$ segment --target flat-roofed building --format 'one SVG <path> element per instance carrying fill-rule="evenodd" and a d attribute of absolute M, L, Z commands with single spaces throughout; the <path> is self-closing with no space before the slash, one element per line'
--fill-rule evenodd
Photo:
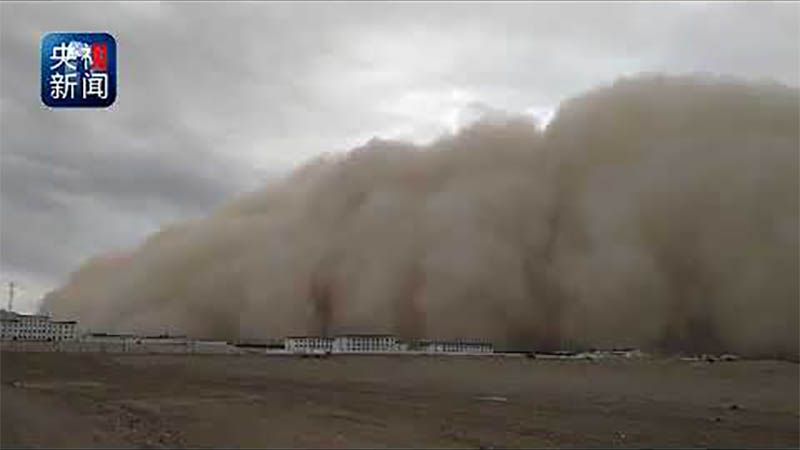
<path fill-rule="evenodd" d="M 56 341 L 75 340 L 77 321 L 53 321 L 50 316 L 35 314 L 22 314 L 11 311 L 2 310 L 0 313 L 0 339 L 5 340 L 36 341 Z"/>
<path fill-rule="evenodd" d="M 463 340 L 450 340 L 446 341 L 428 340 L 422 340 L 417 345 L 418 350 L 430 353 L 459 353 L 476 354 L 493 353 L 493 347 L 491 343 L 481 341 Z"/>
<path fill-rule="evenodd" d="M 77 321 L 53 321 L 51 322 L 53 329 L 53 336 L 55 341 L 69 341 L 77 339 Z"/>
<path fill-rule="evenodd" d="M 493 346 L 490 342 L 471 340 L 422 340 L 410 343 L 401 342 L 398 337 L 388 334 L 342 334 L 331 338 L 315 336 L 296 336 L 284 338 L 284 350 L 291 353 L 399 353 L 411 350 L 417 352 L 463 354 L 486 354 L 495 352 Z"/>
<path fill-rule="evenodd" d="M 333 343 L 333 352 L 338 353 L 363 353 L 386 352 L 397 352 L 402 350 L 401 344 L 396 336 L 384 334 L 349 334 L 347 335 L 340 335 L 335 337 Z"/>
<path fill-rule="evenodd" d="M 315 336 L 291 336 L 284 339 L 284 347 L 287 352 L 296 353 L 324 353 L 331 352 L 333 348 L 333 339 L 331 338 Z"/>

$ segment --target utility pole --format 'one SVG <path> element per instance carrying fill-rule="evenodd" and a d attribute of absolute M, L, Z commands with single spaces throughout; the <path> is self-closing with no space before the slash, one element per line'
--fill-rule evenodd
<path fill-rule="evenodd" d="M 9 311 L 13 311 L 13 304 L 14 292 L 16 285 L 14 281 L 10 281 L 9 283 L 8 281 L 8 309 Z"/>

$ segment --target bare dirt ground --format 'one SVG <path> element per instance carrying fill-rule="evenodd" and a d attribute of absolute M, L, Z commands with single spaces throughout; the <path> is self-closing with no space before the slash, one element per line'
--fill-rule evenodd
<path fill-rule="evenodd" d="M 22 447 L 489 447 L 592 446 L 645 447 L 795 447 L 799 445 L 798 363 L 773 361 L 690 362 L 674 359 L 578 361 L 531 360 L 523 358 L 471 357 L 335 356 L 325 359 L 267 356 L 129 355 L 4 352 L 1 356 L 0 444 L 3 448 Z"/>

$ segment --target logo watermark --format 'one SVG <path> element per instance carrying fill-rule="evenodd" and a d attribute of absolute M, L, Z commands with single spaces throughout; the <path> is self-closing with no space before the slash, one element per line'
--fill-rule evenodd
<path fill-rule="evenodd" d="M 42 38 L 41 51 L 41 98 L 44 104 L 53 108 L 70 107 L 104 108 L 113 104 L 116 98 L 116 63 L 117 59 L 115 38 L 107 33 L 48 33 Z"/>

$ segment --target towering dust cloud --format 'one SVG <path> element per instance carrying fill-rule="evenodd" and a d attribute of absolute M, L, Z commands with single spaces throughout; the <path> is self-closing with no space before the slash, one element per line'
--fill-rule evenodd
<path fill-rule="evenodd" d="M 628 346 L 683 351 L 731 351 L 754 356 L 798 356 L 798 157 L 800 120 L 797 88 L 697 77 L 644 76 L 623 80 L 566 102 L 544 133 L 524 118 L 489 118 L 427 146 L 375 140 L 346 154 L 321 157 L 260 191 L 235 200 L 206 219 L 167 227 L 131 253 L 92 259 L 73 275 L 67 286 L 48 294 L 42 307 L 58 315 L 78 316 L 84 326 L 94 329 L 185 333 L 197 336 L 236 339 L 310 333 L 389 332 L 408 338 L 482 338 L 531 348 Z"/>

